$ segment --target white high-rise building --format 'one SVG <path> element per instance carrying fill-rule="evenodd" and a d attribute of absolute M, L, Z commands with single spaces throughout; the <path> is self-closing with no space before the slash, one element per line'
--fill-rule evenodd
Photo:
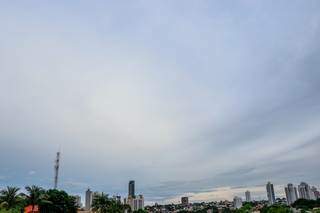
<path fill-rule="evenodd" d="M 251 195 L 250 191 L 246 190 L 248 191 L 245 192 L 246 202 L 251 202 L 252 200 L 251 199 Z"/>
<path fill-rule="evenodd" d="M 310 200 L 311 199 L 315 199 L 315 195 L 314 194 L 311 190 L 310 186 L 306 183 L 305 182 L 301 182 L 299 186 L 298 187 L 299 194 L 299 198 Z"/>
<path fill-rule="evenodd" d="M 314 185 L 311 189 L 311 190 L 314 194 L 315 195 L 315 199 L 320 199 L 320 193 Z"/>
<path fill-rule="evenodd" d="M 132 211 L 135 211 L 140 209 L 144 209 L 144 199 L 143 195 L 139 195 L 134 197 L 129 196 L 129 197 L 124 199 L 124 203 L 129 205 L 130 206 Z"/>
<path fill-rule="evenodd" d="M 275 197 L 274 188 L 272 183 L 268 182 L 266 186 L 268 201 L 269 201 L 269 205 L 271 205 L 275 203 Z"/>
<path fill-rule="evenodd" d="M 285 187 L 285 192 L 288 205 L 291 205 L 292 204 L 298 199 L 297 188 L 293 186 L 294 185 L 290 183 L 286 186 L 288 187 Z"/>
<path fill-rule="evenodd" d="M 239 197 L 235 196 L 233 200 L 233 202 L 234 208 L 238 209 L 242 207 L 242 199 Z"/>
<path fill-rule="evenodd" d="M 313 186 L 312 188 L 311 186 L 310 193 L 310 199 L 312 200 L 316 200 L 317 198 L 316 194 L 317 192 L 317 188 Z"/>
<path fill-rule="evenodd" d="M 90 210 L 91 208 L 93 197 L 93 192 L 88 188 L 87 192 L 86 190 L 85 203 L 85 208 L 86 210 Z"/>

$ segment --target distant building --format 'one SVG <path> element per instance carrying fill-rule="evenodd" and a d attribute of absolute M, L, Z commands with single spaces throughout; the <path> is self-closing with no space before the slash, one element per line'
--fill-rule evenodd
<path fill-rule="evenodd" d="M 303 182 L 302 181 L 298 187 L 299 194 L 299 198 L 310 200 L 312 199 L 315 200 L 315 196 L 313 192 L 312 192 L 310 187 L 307 183 Z"/>
<path fill-rule="evenodd" d="M 114 200 L 119 203 L 121 203 L 121 196 L 117 196 L 115 195 L 111 198 Z"/>
<path fill-rule="evenodd" d="M 183 206 L 187 206 L 189 204 L 189 200 L 188 197 L 181 197 L 181 203 Z"/>
<path fill-rule="evenodd" d="M 274 188 L 272 183 L 268 182 L 266 186 L 267 194 L 269 205 L 270 205 L 274 204 L 276 200 L 275 197 Z"/>
<path fill-rule="evenodd" d="M 248 191 L 245 192 L 246 202 L 251 202 L 252 200 L 251 199 L 251 195 L 250 191 L 246 190 Z"/>
<path fill-rule="evenodd" d="M 124 200 L 124 204 L 128 204 L 131 208 L 132 212 L 133 211 L 141 209 L 144 209 L 144 199 L 143 195 L 140 195 L 136 196 L 135 193 L 135 182 L 134 180 L 130 180 L 128 186 L 128 198 L 125 198 Z M 120 197 L 119 199 L 121 199 Z"/>
<path fill-rule="evenodd" d="M 76 204 L 80 209 L 82 206 L 81 199 L 82 198 L 78 195 L 73 196 L 75 197 Z"/>
<path fill-rule="evenodd" d="M 128 197 L 135 197 L 135 181 L 134 180 L 130 180 L 128 186 Z"/>
<path fill-rule="evenodd" d="M 234 208 L 238 209 L 242 207 L 242 199 L 239 197 L 235 196 L 233 200 L 233 204 Z"/>
<path fill-rule="evenodd" d="M 87 192 L 86 190 L 85 201 L 85 210 L 90 210 L 91 208 L 93 197 L 93 192 L 88 188 Z"/>
<path fill-rule="evenodd" d="M 289 205 L 293 204 L 298 198 L 297 189 L 297 188 L 293 186 L 294 185 L 290 183 L 286 186 L 288 187 L 285 187 L 285 192 L 288 206 Z"/>
<path fill-rule="evenodd" d="M 129 196 L 129 197 L 124 199 L 124 203 L 130 206 L 132 211 L 135 211 L 140 209 L 144 209 L 144 199 L 143 195 L 139 195 L 134 197 Z"/>
<path fill-rule="evenodd" d="M 320 193 L 317 189 L 317 188 L 313 186 L 311 189 L 311 190 L 314 194 L 315 195 L 315 199 L 320 199 Z"/>

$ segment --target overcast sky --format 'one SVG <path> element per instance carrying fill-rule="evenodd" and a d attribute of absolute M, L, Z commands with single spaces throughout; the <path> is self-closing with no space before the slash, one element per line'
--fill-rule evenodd
<path fill-rule="evenodd" d="M 265 199 L 265 182 L 270 181 L 276 185 L 277 196 L 284 195 L 283 186 L 289 182 L 298 183 L 302 180 L 319 187 L 320 171 L 319 149 L 320 145 L 320 0 L 298 0 L 269 1 L 250 0 L 192 1 L 150 0 L 122 1 L 59 1 L 31 0 L 27 1 L 1 0 L 0 8 L 0 188 L 9 185 L 22 186 L 34 184 L 48 188 L 53 186 L 53 165 L 56 151 L 62 150 L 59 187 L 73 194 L 83 194 L 87 188 L 112 194 L 126 195 L 128 181 L 133 178 L 136 182 L 136 191 L 145 195 L 146 201 L 171 202 L 183 195 L 190 195 L 192 200 L 208 200 L 231 199 L 235 194 L 243 196 L 246 189 L 250 189 L 254 199 Z"/>

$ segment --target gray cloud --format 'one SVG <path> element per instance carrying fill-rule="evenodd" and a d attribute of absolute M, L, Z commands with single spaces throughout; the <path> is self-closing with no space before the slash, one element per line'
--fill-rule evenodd
<path fill-rule="evenodd" d="M 52 187 L 53 162 L 57 149 L 62 149 L 61 174 L 61 186 L 72 193 L 83 193 L 87 187 L 112 193 L 126 194 L 128 179 L 136 179 L 138 192 L 144 193 L 149 201 L 162 201 L 187 193 L 194 193 L 197 199 L 206 196 L 219 199 L 210 193 L 216 190 L 229 197 L 232 189 L 239 193 L 241 188 L 257 186 L 257 194 L 264 183 L 269 180 L 280 186 L 288 182 L 308 181 L 317 185 L 320 173 L 314 169 L 320 167 L 317 159 L 319 147 L 320 104 L 319 45 L 318 39 L 320 31 L 319 2 L 315 0 L 307 3 L 298 1 L 238 2 L 229 1 L 177 2 L 168 1 L 154 2 L 144 1 L 120 3 L 98 2 L 57 2 L 48 4 L 31 1 L 22 5 L 12 1 L 0 3 L 0 101 L 0 144 L 2 152 L 0 159 L 0 177 L 4 177 L 1 186 L 9 184 L 21 186 L 35 184 Z M 37 171 L 32 175 L 25 176 L 31 171 Z"/>

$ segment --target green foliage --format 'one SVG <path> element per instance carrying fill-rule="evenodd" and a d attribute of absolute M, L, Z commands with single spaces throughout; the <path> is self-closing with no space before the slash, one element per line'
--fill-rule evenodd
<path fill-rule="evenodd" d="M 70 196 L 64 191 L 63 190 L 49 189 L 43 196 L 41 199 L 40 204 L 39 202 L 41 212 L 46 213 L 76 213 L 77 209 L 76 202 L 74 197 Z"/>
<path fill-rule="evenodd" d="M 133 213 L 147 213 L 147 211 L 145 210 L 140 209 L 138 210 L 133 211 Z"/>
<path fill-rule="evenodd" d="M 76 213 L 77 209 L 76 202 L 74 197 L 68 195 L 66 192 L 52 189 L 46 191 L 40 187 L 34 186 L 28 186 L 25 188 L 27 192 L 26 194 L 19 194 L 19 188 L 13 187 L 8 187 L 0 191 L 0 213 L 20 213 L 23 208 L 28 205 L 33 205 L 31 206 L 39 205 L 41 213 Z"/>
<path fill-rule="evenodd" d="M 27 194 L 24 194 L 27 206 L 28 205 L 32 205 L 34 207 L 36 205 L 40 205 L 43 200 L 45 196 L 46 191 L 40 187 L 33 185 L 34 186 L 29 186 L 25 187 Z"/>
<path fill-rule="evenodd" d="M 9 210 L 12 209 L 18 208 L 22 206 L 23 206 L 23 201 L 24 201 L 18 193 L 19 189 L 19 188 L 14 187 L 10 187 L 8 186 L 7 188 L 0 191 L 0 203 L 1 209 Z"/>
<path fill-rule="evenodd" d="M 319 208 L 320 206 L 320 199 L 316 200 L 309 200 L 303 199 L 299 199 L 293 203 L 292 206 L 298 209 L 306 210 L 310 210 L 314 208 Z"/>
<path fill-rule="evenodd" d="M 236 213 L 247 213 L 252 212 L 253 207 L 252 203 L 246 202 L 248 203 L 244 203 L 244 205 L 239 209 L 235 210 Z"/>
<path fill-rule="evenodd" d="M 126 209 L 130 210 L 130 207 L 127 205 L 123 205 L 115 200 L 113 199 L 108 198 L 108 195 L 101 193 L 103 194 L 95 195 L 92 204 L 92 208 L 94 212 L 101 213 L 122 213 Z"/>
<path fill-rule="evenodd" d="M 19 208 L 13 208 L 15 209 L 10 209 L 8 210 L 4 209 L 0 209 L 0 213 L 21 213 L 21 209 Z"/>
<path fill-rule="evenodd" d="M 282 205 L 274 205 L 270 206 L 266 206 L 263 208 L 262 208 L 260 212 L 263 213 L 292 213 L 292 211 L 288 206 Z"/>

